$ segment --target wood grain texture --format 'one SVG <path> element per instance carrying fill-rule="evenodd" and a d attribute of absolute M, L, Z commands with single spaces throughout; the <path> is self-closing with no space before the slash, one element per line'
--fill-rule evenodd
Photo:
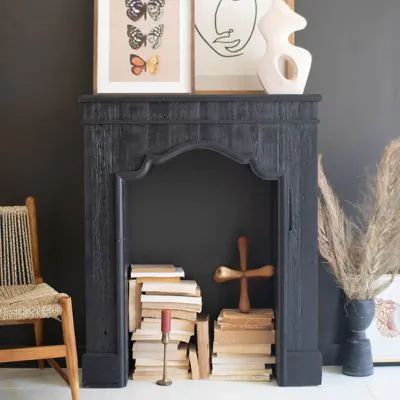
<path fill-rule="evenodd" d="M 68 385 L 70 384 L 69 381 L 68 373 L 66 373 L 54 359 L 47 359 L 48 364 L 55 370 Z"/>
<path fill-rule="evenodd" d="M 278 181 L 277 221 L 278 225 L 276 280 L 277 299 L 275 305 L 277 340 L 277 378 L 280 385 L 319 384 L 321 379 L 321 358 L 318 351 L 317 324 L 318 287 L 317 282 L 317 250 L 316 175 L 318 107 L 320 95 L 297 95 L 269 96 L 257 94 L 238 95 L 99 95 L 82 97 L 85 144 L 86 273 L 87 351 L 83 359 L 83 381 L 86 386 L 125 386 L 128 377 L 127 298 L 126 240 L 124 230 L 124 192 L 128 182 L 145 178 L 154 165 L 161 165 L 185 152 L 200 149 L 216 152 L 238 163 L 247 165 L 260 179 Z M 298 362 L 302 359 L 314 363 L 298 373 L 288 365 L 290 356 Z"/>
<path fill-rule="evenodd" d="M 63 295 L 60 300 L 60 304 L 62 308 L 62 325 L 63 337 L 65 345 L 65 355 L 68 374 L 68 379 L 70 387 L 72 400 L 79 400 L 80 396 L 77 352 L 75 334 L 73 317 L 72 302 L 71 298 L 65 295 Z M 54 356 L 52 357 L 45 357 L 48 358 L 57 358 Z"/>
<path fill-rule="evenodd" d="M 27 208 L 28 212 L 29 227 L 31 244 L 33 269 L 34 271 L 35 283 L 38 284 L 43 282 L 40 271 L 39 246 L 38 237 L 37 218 L 36 207 L 36 203 L 34 198 L 30 196 L 26 198 L 25 204 Z"/>
<path fill-rule="evenodd" d="M 43 320 L 39 319 L 34 322 L 33 326 L 36 346 L 42 346 L 43 344 Z M 45 363 L 44 360 L 38 360 L 38 366 L 41 370 L 45 367 Z"/>
<path fill-rule="evenodd" d="M 31 360 L 42 360 L 52 358 L 60 358 L 65 357 L 66 351 L 66 345 L 54 345 L 52 346 L 30 347 L 9 349 L 5 350 L 0 350 L 0 363 L 7 362 L 15 362 Z"/>

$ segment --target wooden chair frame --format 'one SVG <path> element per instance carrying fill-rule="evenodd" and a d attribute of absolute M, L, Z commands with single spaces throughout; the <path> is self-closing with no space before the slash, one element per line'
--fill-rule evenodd
<path fill-rule="evenodd" d="M 37 360 L 39 368 L 45 368 L 45 360 L 55 369 L 70 387 L 73 400 L 79 400 L 79 387 L 78 366 L 76 345 L 74 328 L 72 304 L 71 298 L 66 295 L 62 295 L 60 299 L 60 303 L 62 310 L 61 320 L 64 344 L 60 345 L 43 346 L 43 319 L 25 320 L 0 321 L 0 325 L 16 325 L 29 324 L 33 325 L 36 347 L 20 348 L 8 349 L 0 350 L 0 363 Z M 36 211 L 36 205 L 33 197 L 28 197 L 25 202 L 28 212 L 32 252 L 32 257 L 35 283 L 37 284 L 44 282 L 40 273 L 39 250 Z M 57 358 L 66 358 L 67 374 L 54 359 Z"/>

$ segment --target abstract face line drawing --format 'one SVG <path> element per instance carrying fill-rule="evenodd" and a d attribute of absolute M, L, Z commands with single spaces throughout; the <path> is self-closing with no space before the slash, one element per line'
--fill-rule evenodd
<path fill-rule="evenodd" d="M 251 40 L 256 26 L 258 10 L 257 4 L 257 0 L 219 0 L 214 12 L 214 32 L 207 32 L 200 26 L 196 23 L 195 28 L 198 34 L 211 50 L 222 57 L 238 57 L 244 55 L 243 51 Z M 243 16 L 240 18 L 231 18 L 233 14 Z"/>

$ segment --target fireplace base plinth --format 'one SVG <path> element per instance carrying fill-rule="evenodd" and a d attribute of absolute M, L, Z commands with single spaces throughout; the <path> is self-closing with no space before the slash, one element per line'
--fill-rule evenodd
<path fill-rule="evenodd" d="M 286 371 L 283 373 L 284 379 L 279 382 L 280 386 L 314 386 L 321 384 L 322 371 L 321 373 L 322 357 L 319 351 L 310 352 L 304 351 L 306 352 L 287 352 L 287 358 Z"/>
<path fill-rule="evenodd" d="M 117 388 L 126 386 L 126 379 L 121 374 L 121 360 L 117 353 L 85 353 L 82 358 L 82 383 L 84 387 L 103 388 Z"/>

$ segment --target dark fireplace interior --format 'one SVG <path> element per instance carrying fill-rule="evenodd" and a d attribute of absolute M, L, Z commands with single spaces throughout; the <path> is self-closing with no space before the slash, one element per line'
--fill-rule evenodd
<path fill-rule="evenodd" d="M 196 279 L 203 292 L 203 312 L 210 314 L 210 321 L 215 320 L 222 308 L 237 308 L 239 296 L 239 281 L 232 281 L 222 285 L 214 283 L 212 277 L 215 270 L 220 264 L 239 268 L 239 256 L 237 248 L 237 240 L 240 235 L 247 235 L 250 241 L 249 262 L 250 268 L 268 264 L 276 265 L 277 210 L 277 182 L 263 180 L 254 175 L 248 165 L 241 165 L 218 154 L 207 150 L 197 150 L 183 154 L 161 166 L 154 167 L 145 178 L 127 183 L 125 201 L 125 217 L 127 252 L 126 263 L 155 264 L 171 263 L 184 268 L 187 279 Z M 250 298 L 253 308 L 274 307 L 274 281 L 255 279 L 249 282 Z"/>
<path fill-rule="evenodd" d="M 239 297 L 239 281 L 228 282 L 222 285 L 214 283 L 212 277 L 215 270 L 219 265 L 227 265 L 239 269 L 239 256 L 237 246 L 237 240 L 240 235 L 246 235 L 249 239 L 249 268 L 270 264 L 276 265 L 277 255 L 277 181 L 260 179 L 253 173 L 248 165 L 242 165 L 214 152 L 206 150 L 195 150 L 181 155 L 160 166 L 155 166 L 144 178 L 126 183 L 125 195 L 126 263 L 173 264 L 183 267 L 187 278 L 196 280 L 202 289 L 203 301 L 203 312 L 210 314 L 210 321 L 214 321 L 222 308 L 237 308 Z M 274 280 L 254 279 L 249 281 L 249 288 L 251 305 L 255 308 L 274 308 Z"/>
<path fill-rule="evenodd" d="M 239 257 L 237 247 L 237 240 L 240 235 L 248 235 L 250 242 L 249 265 L 254 267 L 266 264 L 276 264 L 275 240 L 276 236 L 276 181 L 263 181 L 254 175 L 248 166 L 238 164 L 218 154 L 204 150 L 197 150 L 181 155 L 161 166 L 156 167 L 144 178 L 128 184 L 127 189 L 126 219 L 129 263 L 171 263 L 184 268 L 187 278 L 195 279 L 203 290 L 204 311 L 214 318 L 221 308 L 237 307 L 239 295 L 239 283 L 235 281 L 221 285 L 214 283 L 212 277 L 215 269 L 220 265 L 239 267 Z M 273 307 L 273 281 L 254 279 L 249 282 L 251 298 L 253 307 Z"/>

